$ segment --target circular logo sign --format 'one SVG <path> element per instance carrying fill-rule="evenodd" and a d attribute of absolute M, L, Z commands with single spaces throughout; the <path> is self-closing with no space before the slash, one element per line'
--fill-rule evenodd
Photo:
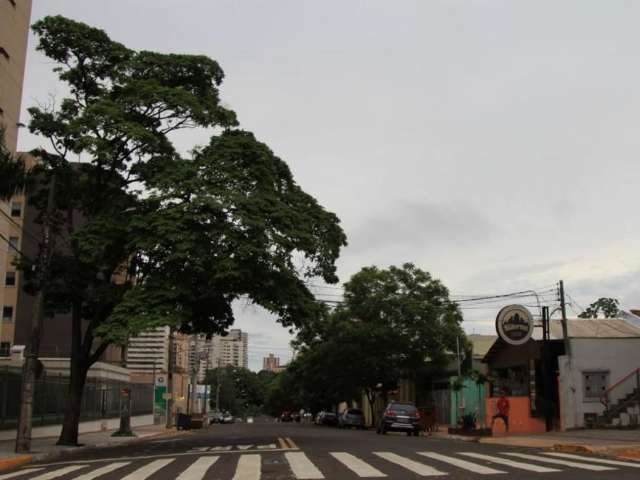
<path fill-rule="evenodd" d="M 509 305 L 500 310 L 496 318 L 496 330 L 500 338 L 511 345 L 522 345 L 528 342 L 532 335 L 534 327 L 533 317 L 529 310 L 523 306 L 519 305 Z"/>

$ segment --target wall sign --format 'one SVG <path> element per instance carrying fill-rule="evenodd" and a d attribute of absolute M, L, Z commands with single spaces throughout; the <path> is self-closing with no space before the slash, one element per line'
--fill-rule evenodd
<path fill-rule="evenodd" d="M 513 345 L 522 345 L 528 342 L 532 335 L 534 328 L 534 324 L 533 317 L 529 310 L 523 306 L 519 305 L 509 305 L 500 310 L 496 318 L 496 330 L 500 338 L 507 343 Z"/>

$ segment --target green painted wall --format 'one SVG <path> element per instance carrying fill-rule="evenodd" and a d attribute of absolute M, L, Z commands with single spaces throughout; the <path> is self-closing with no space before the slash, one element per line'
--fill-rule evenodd
<path fill-rule="evenodd" d="M 451 425 L 458 425 L 458 419 L 461 414 L 476 413 L 480 428 L 485 425 L 486 415 L 486 405 L 485 400 L 486 392 L 486 388 L 485 384 L 477 385 L 474 380 L 467 378 L 463 379 L 463 388 L 458 391 L 453 390 L 453 386 L 458 377 L 452 377 L 450 381 L 451 386 Z M 459 406 L 464 404 L 464 410 Z"/>

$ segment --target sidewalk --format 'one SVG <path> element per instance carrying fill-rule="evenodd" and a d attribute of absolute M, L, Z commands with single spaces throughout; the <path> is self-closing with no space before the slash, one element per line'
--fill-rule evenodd
<path fill-rule="evenodd" d="M 179 432 L 174 429 L 167 430 L 164 425 L 151 425 L 133 428 L 136 437 L 112 437 L 111 435 L 115 430 L 79 434 L 78 442 L 82 445 L 78 447 L 68 447 L 56 445 L 57 437 L 32 439 L 32 452 L 28 454 L 16 454 L 14 450 L 15 440 L 0 441 L 0 470 L 9 468 L 36 460 L 51 459 L 88 448 L 110 446 L 126 444 L 150 437 L 158 437 L 182 435 L 183 431 Z"/>
<path fill-rule="evenodd" d="M 446 438 L 473 441 L 480 443 L 518 447 L 545 448 L 572 453 L 581 453 L 607 455 L 628 459 L 640 460 L 640 430 L 594 429 L 587 430 L 576 430 L 564 432 L 550 432 L 542 434 L 520 435 L 504 435 L 489 437 L 467 437 L 455 435 L 450 435 L 442 431 L 435 434 L 435 438 Z"/>

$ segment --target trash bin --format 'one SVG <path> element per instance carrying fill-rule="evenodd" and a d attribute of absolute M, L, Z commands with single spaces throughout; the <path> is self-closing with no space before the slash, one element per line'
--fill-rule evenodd
<path fill-rule="evenodd" d="M 178 413 L 177 418 L 177 425 L 176 425 L 178 430 L 187 430 L 191 429 L 191 416 L 186 414 L 180 413 Z"/>

